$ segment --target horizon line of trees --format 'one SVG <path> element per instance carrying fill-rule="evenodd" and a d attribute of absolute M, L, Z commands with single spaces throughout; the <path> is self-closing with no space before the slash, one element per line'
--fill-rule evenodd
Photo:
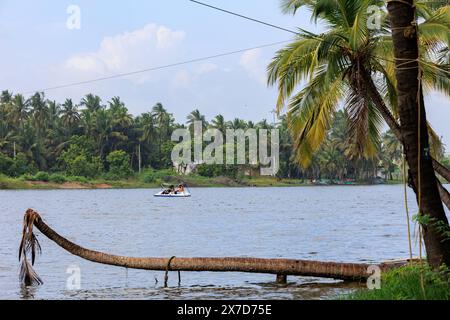
<path fill-rule="evenodd" d="M 210 121 L 198 110 L 194 110 L 188 115 L 184 124 L 176 122 L 172 114 L 160 103 L 155 104 L 150 111 L 135 116 L 131 115 L 124 102 L 117 96 L 104 104 L 99 96 L 88 94 L 77 104 L 68 98 L 62 104 L 46 99 L 44 93 L 36 93 L 27 99 L 22 95 L 4 91 L 0 94 L 0 174 L 16 177 L 43 172 L 58 173 L 89 178 L 104 177 L 111 179 L 126 178 L 141 168 L 152 168 L 157 170 L 173 168 L 171 153 L 175 143 L 170 140 L 173 130 L 180 128 L 192 128 L 194 121 L 202 121 L 205 128 L 214 128 L 224 132 L 228 129 L 267 129 L 278 128 L 280 132 L 280 170 L 277 176 L 281 178 L 319 179 L 342 180 L 348 179 L 361 180 L 372 180 L 381 173 L 385 179 L 398 179 L 402 160 L 401 146 L 393 133 L 389 131 L 384 134 L 374 157 L 355 157 L 352 151 L 354 147 L 348 138 L 347 126 L 348 116 L 345 110 L 339 110 L 334 115 L 332 128 L 320 150 L 314 156 L 311 166 L 302 170 L 296 161 L 293 143 L 286 116 L 281 116 L 276 124 L 270 124 L 265 118 L 257 123 L 237 118 L 228 122 L 222 115 L 218 115 Z M 206 176 L 230 176 L 235 177 L 252 172 L 252 166 L 200 165 L 196 173 Z M 443 148 L 440 156 L 445 157 Z"/>

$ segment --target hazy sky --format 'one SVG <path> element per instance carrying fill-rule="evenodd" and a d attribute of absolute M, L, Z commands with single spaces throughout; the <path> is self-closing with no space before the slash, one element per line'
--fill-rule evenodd
<path fill-rule="evenodd" d="M 169 64 L 291 39 L 291 34 L 197 5 L 186 0 L 156 1 L 133 0 L 125 1 L 87 0 L 78 1 L 30 0 L 0 0 L 0 35 L 2 46 L 0 52 L 0 90 L 8 89 L 14 92 L 27 92 L 49 87 Z M 78 102 L 84 94 L 93 93 L 101 96 L 105 102 L 114 96 L 120 96 L 134 115 L 148 111 L 157 102 L 161 102 L 180 122 L 184 122 L 187 114 L 197 107 L 209 119 L 220 113 L 229 119 L 237 117 L 255 121 L 265 118 L 271 120 L 276 97 L 276 89 L 267 87 L 265 72 L 267 64 L 282 44 L 210 60 L 87 85 L 48 91 L 46 97 L 62 102 L 67 96 Z M 260 19 L 284 27 L 292 29 L 299 27 L 314 31 L 320 30 L 320 26 L 311 25 L 309 12 L 302 11 L 294 17 L 281 14 L 278 0 L 203 0 L 205 2 Z M 428 115 L 438 133 L 444 136 L 444 141 L 450 146 L 450 99 L 434 94 L 427 97 Z M 66 27 L 68 16 L 67 9 L 70 5 L 77 5 L 81 10 L 81 30 L 71 30 Z"/>

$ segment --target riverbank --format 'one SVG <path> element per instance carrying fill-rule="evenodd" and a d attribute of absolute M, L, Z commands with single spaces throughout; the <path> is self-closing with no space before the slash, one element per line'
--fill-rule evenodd
<path fill-rule="evenodd" d="M 444 268 L 438 271 L 434 271 L 426 265 L 413 265 L 391 270 L 383 274 L 381 280 L 379 289 L 372 290 L 364 289 L 358 290 L 351 294 L 340 298 L 342 299 L 355 300 L 450 300 L 450 274 L 448 269 Z"/>
<path fill-rule="evenodd" d="M 107 179 L 88 179 L 81 177 L 66 177 L 58 175 L 58 179 L 52 179 L 52 176 L 40 179 L 35 177 L 33 178 L 13 178 L 4 176 L 0 176 L 0 190 L 31 190 L 76 189 L 131 189 L 154 188 L 160 188 L 162 183 L 169 184 L 177 184 L 183 181 L 190 187 L 281 187 L 314 186 L 317 185 L 306 180 L 294 179 L 280 179 L 273 177 L 266 176 L 250 177 L 244 177 L 240 179 L 234 179 L 227 177 L 205 177 L 197 175 L 180 176 L 172 173 L 168 174 L 166 171 L 150 175 L 145 173 L 126 179 L 111 180 Z M 385 184 L 395 184 L 400 183 L 397 181 L 390 181 Z M 351 185 L 368 185 L 364 183 L 354 183 Z M 328 184 L 319 184 L 323 186 Z"/>
<path fill-rule="evenodd" d="M 252 178 L 248 178 L 240 180 L 236 180 L 225 177 L 208 178 L 199 176 L 185 176 L 181 177 L 175 176 L 171 176 L 164 179 L 158 179 L 152 182 L 148 182 L 144 181 L 138 177 L 117 180 L 95 179 L 84 179 L 55 182 L 49 181 L 42 181 L 26 180 L 17 178 L 3 177 L 0 177 L 0 190 L 28 190 L 39 189 L 43 190 L 62 189 L 130 189 L 153 188 L 160 188 L 162 183 L 177 184 L 181 181 L 185 182 L 191 187 L 275 187 L 298 186 L 306 185 L 301 180 L 287 179 L 278 179 L 270 177 Z"/>

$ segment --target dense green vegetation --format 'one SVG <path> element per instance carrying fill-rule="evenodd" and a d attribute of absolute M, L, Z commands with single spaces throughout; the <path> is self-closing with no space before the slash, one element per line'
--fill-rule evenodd
<path fill-rule="evenodd" d="M 438 271 L 434 271 L 425 265 L 423 266 L 418 265 L 416 266 L 407 266 L 387 272 L 381 276 L 381 288 L 373 290 L 360 290 L 344 298 L 352 300 L 450 300 L 450 274 L 448 269 L 442 268 Z"/>
<path fill-rule="evenodd" d="M 356 157 L 352 151 L 352 145 L 347 137 L 347 127 L 348 115 L 346 111 L 337 111 L 333 117 L 333 125 L 319 151 L 315 153 L 311 166 L 306 169 L 300 169 L 293 153 L 293 144 L 286 117 L 281 117 L 277 124 L 269 124 L 265 119 L 258 123 L 236 119 L 227 122 L 222 115 L 218 115 L 209 123 L 197 109 L 189 114 L 185 124 L 176 123 L 174 117 L 159 102 L 148 112 L 135 117 L 130 114 L 124 102 L 116 97 L 104 105 L 100 97 L 88 94 L 78 105 L 68 98 L 63 104 L 45 99 L 44 94 L 37 93 L 27 99 L 22 95 L 4 91 L 0 98 L 0 174 L 32 181 L 35 180 L 57 182 L 76 180 L 81 181 L 99 179 L 114 181 L 135 177 L 139 167 L 139 153 L 141 157 L 141 169 L 150 168 L 154 170 L 163 170 L 172 169 L 171 154 L 174 143 L 170 140 L 173 130 L 177 128 L 190 128 L 195 121 L 204 121 L 205 127 L 216 128 L 224 132 L 227 128 L 236 129 L 271 129 L 275 127 L 280 129 L 280 169 L 277 178 L 306 179 L 329 179 L 334 181 L 348 179 L 369 182 L 378 175 L 391 179 L 400 179 L 401 149 L 393 134 L 389 132 L 385 133 L 377 148 L 375 155 L 370 157 Z M 200 165 L 195 173 L 201 176 L 213 178 L 223 176 L 236 180 L 242 179 L 249 175 L 257 175 L 258 168 L 244 165 L 236 166 L 216 165 L 212 166 Z"/>

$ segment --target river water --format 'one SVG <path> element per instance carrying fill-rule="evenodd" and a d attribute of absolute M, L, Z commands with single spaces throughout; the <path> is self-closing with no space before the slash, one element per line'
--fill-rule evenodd
<path fill-rule="evenodd" d="M 374 186 L 299 187 L 285 188 L 218 188 L 192 189 L 192 198 L 177 199 L 157 198 L 151 196 L 159 190 L 67 190 L 45 191 L 0 191 L 0 299 L 330 299 L 349 292 L 362 285 L 317 278 L 288 277 L 288 285 L 276 285 L 274 275 L 231 273 L 182 273 L 179 286 L 177 273 L 170 273 L 168 289 L 163 287 L 164 272 L 132 270 L 92 263 L 71 255 L 37 232 L 43 251 L 36 263 L 36 270 L 45 284 L 36 288 L 21 288 L 18 279 L 18 252 L 23 214 L 28 207 L 38 211 L 49 226 L 67 238 L 87 248 L 120 255 L 144 257 L 213 257 L 230 256 L 274 258 L 288 258 L 367 263 L 408 257 L 408 242 L 402 186 Z M 71 275 L 79 269 L 81 282 L 79 288 L 70 287 Z M 409 192 L 411 213 L 417 212 L 413 194 Z M 418 253 L 416 243 L 413 252 Z"/>

